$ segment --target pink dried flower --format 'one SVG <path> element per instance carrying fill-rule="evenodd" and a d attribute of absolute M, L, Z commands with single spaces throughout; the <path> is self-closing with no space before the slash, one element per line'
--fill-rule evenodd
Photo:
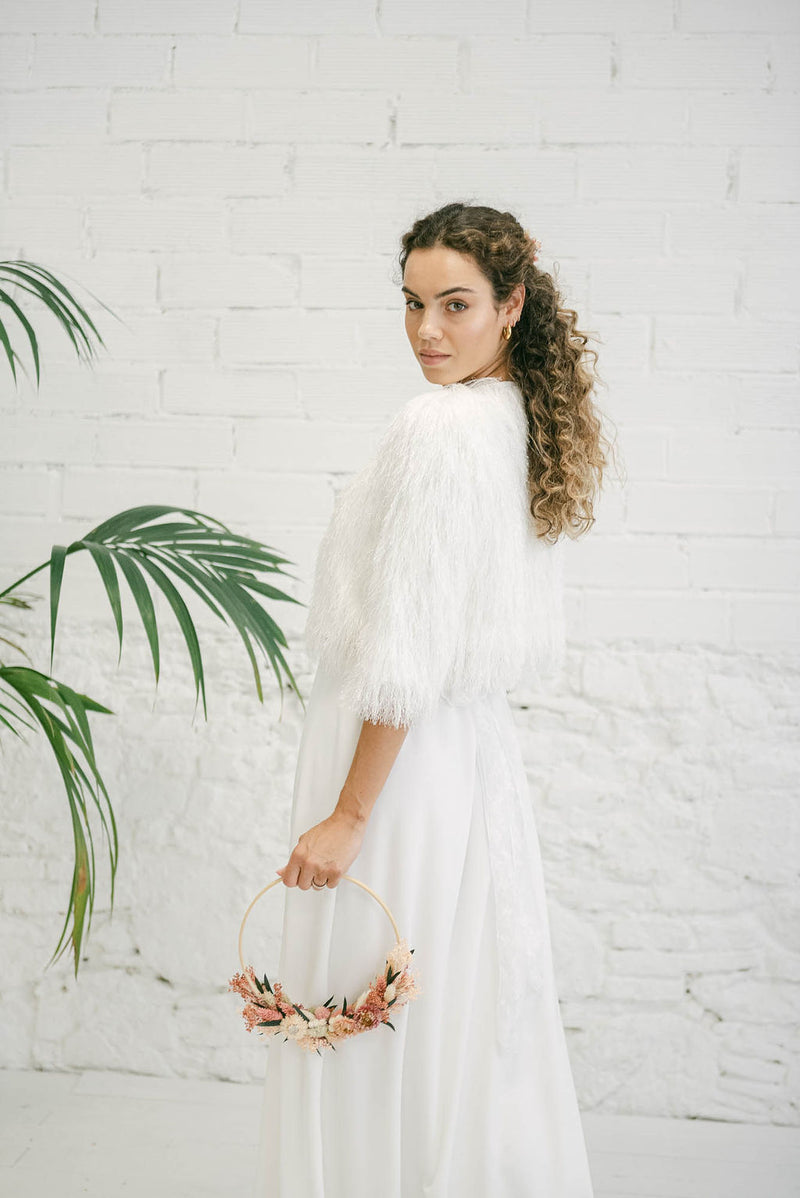
<path fill-rule="evenodd" d="M 344 1038 L 355 1033 L 356 1029 L 351 1018 L 340 1014 L 334 1014 L 329 1022 L 329 1033 L 337 1038 Z"/>

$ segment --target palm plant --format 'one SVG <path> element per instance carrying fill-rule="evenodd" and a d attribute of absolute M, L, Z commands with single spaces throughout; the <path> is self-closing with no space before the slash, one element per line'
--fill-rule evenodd
<path fill-rule="evenodd" d="M 120 577 L 128 584 L 144 627 L 158 684 L 160 669 L 159 634 L 151 586 L 165 597 L 177 620 L 190 656 L 196 690 L 195 711 L 201 695 L 207 720 L 205 678 L 198 636 L 187 605 L 172 578 L 196 593 L 217 617 L 231 624 L 240 635 L 251 663 L 259 702 L 264 698 L 256 651 L 261 649 L 274 671 L 283 698 L 283 671 L 304 708 L 304 700 L 280 647 L 288 648 L 283 631 L 256 598 L 301 603 L 266 580 L 275 574 L 296 578 L 281 567 L 292 562 L 256 540 L 234 533 L 221 522 L 192 509 L 163 504 L 148 504 L 127 509 L 107 519 L 72 544 L 54 546 L 50 558 L 0 592 L 0 605 L 26 611 L 32 604 L 18 588 L 41 570 L 49 569 L 50 629 L 50 672 L 53 666 L 57 619 L 66 559 L 75 552 L 88 551 L 96 565 L 109 600 L 117 631 L 121 659 L 123 630 Z M 89 720 L 94 713 L 114 714 L 111 709 L 32 665 L 7 664 L 0 656 L 0 727 L 22 737 L 21 726 L 43 732 L 60 771 L 70 810 L 74 849 L 74 867 L 68 908 L 61 935 L 47 968 L 71 945 L 76 978 L 84 939 L 88 939 L 96 889 L 94 846 L 89 815 L 92 804 L 96 807 L 109 848 L 112 912 L 119 845 L 112 803 L 97 763 Z M 96 350 L 91 338 L 105 344 L 88 314 L 54 275 L 41 266 L 22 260 L 0 262 L 0 302 L 17 316 L 29 339 L 39 387 L 40 361 L 37 339 L 29 319 L 2 284 L 10 284 L 38 298 L 51 311 L 69 337 L 79 357 L 91 362 Z M 15 360 L 22 363 L 0 318 L 0 339 L 16 382 Z M 0 634 L 0 654 L 4 645 L 32 660 L 16 641 Z M 2 632 L 14 631 L 1 623 Z"/>

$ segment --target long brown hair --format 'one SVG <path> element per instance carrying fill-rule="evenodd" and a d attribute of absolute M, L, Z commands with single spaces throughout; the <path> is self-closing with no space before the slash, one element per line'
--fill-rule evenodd
<path fill-rule="evenodd" d="M 516 284 L 525 284 L 524 305 L 507 347 L 506 367 L 510 378 L 518 384 L 525 398 L 529 429 L 528 450 L 531 509 L 538 535 L 554 543 L 563 532 L 574 540 L 594 524 L 593 500 L 601 485 L 607 459 L 603 448 L 612 446 L 603 433 L 601 417 L 590 396 L 599 378 L 596 370 L 597 352 L 587 347 L 588 335 L 576 328 L 577 312 L 564 306 L 555 278 L 535 264 L 537 245 L 513 214 L 486 206 L 452 202 L 416 220 L 402 237 L 399 261 L 402 272 L 411 251 L 440 245 L 471 256 L 491 284 L 496 307 L 508 300 Z"/>

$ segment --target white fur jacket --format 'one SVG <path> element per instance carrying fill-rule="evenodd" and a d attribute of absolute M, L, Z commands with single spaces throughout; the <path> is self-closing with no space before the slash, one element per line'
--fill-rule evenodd
<path fill-rule="evenodd" d="M 484 379 L 435 387 L 412 398 L 399 410 L 382 436 L 375 457 L 339 491 L 329 525 L 319 548 L 305 633 L 309 655 L 340 674 L 339 700 L 366 720 L 407 726 L 432 711 L 440 697 L 458 705 L 486 692 L 508 689 L 554 671 L 563 663 L 564 640 L 562 543 L 548 544 L 536 536 L 529 510 L 527 447 L 528 426 L 522 393 L 515 383 Z"/>

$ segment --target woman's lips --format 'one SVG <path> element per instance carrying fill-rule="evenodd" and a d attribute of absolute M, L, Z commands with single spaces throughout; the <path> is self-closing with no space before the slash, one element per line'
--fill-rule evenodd
<path fill-rule="evenodd" d="M 421 351 L 420 356 L 422 359 L 433 364 L 443 361 L 450 355 Z"/>

